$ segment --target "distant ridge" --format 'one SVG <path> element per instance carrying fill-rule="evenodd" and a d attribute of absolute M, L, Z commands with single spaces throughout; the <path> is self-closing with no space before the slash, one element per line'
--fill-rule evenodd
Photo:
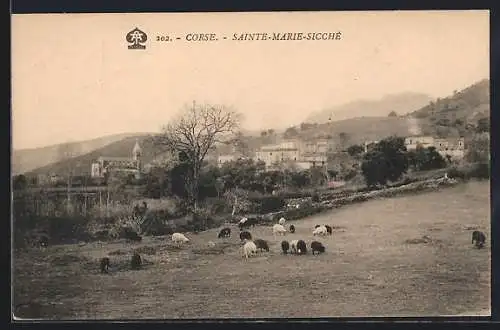
<path fill-rule="evenodd" d="M 384 96 L 378 100 L 366 100 L 362 99 L 353 101 L 336 107 L 328 108 L 312 114 L 303 121 L 307 123 L 325 123 L 330 121 L 336 121 L 362 117 L 384 117 L 393 111 L 399 115 L 403 115 L 415 110 L 419 109 L 429 103 L 433 98 L 427 94 L 408 92 L 396 94 L 389 94 Z"/>
<path fill-rule="evenodd" d="M 31 171 L 44 166 L 58 162 L 63 158 L 62 154 L 63 150 L 71 150 L 75 156 L 82 155 L 103 147 L 109 144 L 123 139 L 128 137 L 144 135 L 144 133 L 120 133 L 122 134 L 117 134 L 105 136 L 89 140 L 57 144 L 38 148 L 32 148 L 13 150 L 11 159 L 12 163 L 12 170 L 13 174 L 19 174 Z"/>

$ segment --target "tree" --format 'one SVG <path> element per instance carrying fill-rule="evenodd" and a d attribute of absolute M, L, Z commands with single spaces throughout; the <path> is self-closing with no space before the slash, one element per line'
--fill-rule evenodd
<path fill-rule="evenodd" d="M 13 189 L 16 190 L 22 190 L 26 189 L 28 185 L 28 181 L 25 175 L 22 174 L 14 176 L 13 181 Z"/>
<path fill-rule="evenodd" d="M 408 159 L 404 142 L 404 138 L 393 136 L 382 140 L 374 146 L 373 150 L 370 151 L 364 155 L 361 169 L 366 182 L 368 186 L 373 186 L 377 184 L 385 184 L 389 181 L 395 181 L 401 178 L 402 174 L 406 172 L 408 168 Z"/>
<path fill-rule="evenodd" d="M 298 136 L 299 134 L 298 130 L 294 127 L 290 127 L 285 130 L 284 135 L 285 138 L 292 138 Z"/>
<path fill-rule="evenodd" d="M 490 138 L 489 133 L 481 133 L 473 136 L 473 137 L 469 143 L 465 157 L 468 162 L 475 163 L 489 163 L 490 157 Z"/>
<path fill-rule="evenodd" d="M 409 164 L 417 171 L 424 171 L 428 170 L 444 168 L 446 165 L 446 160 L 437 152 L 436 148 L 431 146 L 432 147 L 424 148 L 422 147 L 412 151 L 408 152 L 408 160 Z"/>
<path fill-rule="evenodd" d="M 477 133 L 482 133 L 491 131 L 490 130 L 490 118 L 486 117 L 478 120 L 476 130 Z"/>
<path fill-rule="evenodd" d="M 239 126 L 240 116 L 239 114 L 223 106 L 217 106 L 209 105 L 197 106 L 193 103 L 192 107 L 183 111 L 178 117 L 164 127 L 162 134 L 154 137 L 153 142 L 155 146 L 175 152 L 184 158 L 180 161 L 185 164 L 188 170 L 185 176 L 186 191 L 188 195 L 188 205 L 191 211 L 195 213 L 198 207 L 199 182 L 202 165 L 205 157 L 210 149 L 217 143 L 230 143 L 230 138 L 236 131 Z"/>
<path fill-rule="evenodd" d="M 360 145 L 352 145 L 347 148 L 347 151 L 350 156 L 355 158 L 362 154 L 364 151 L 364 147 Z"/>
<path fill-rule="evenodd" d="M 388 117 L 397 117 L 398 115 L 395 111 L 391 111 L 388 115 Z"/>

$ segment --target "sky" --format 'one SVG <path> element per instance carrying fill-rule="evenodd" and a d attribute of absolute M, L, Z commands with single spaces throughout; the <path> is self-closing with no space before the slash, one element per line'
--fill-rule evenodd
<path fill-rule="evenodd" d="M 12 15 L 12 143 L 14 149 L 33 148 L 65 142 L 91 139 L 110 134 L 129 132 L 157 132 L 185 107 L 193 102 L 225 105 L 243 113 L 242 128 L 250 130 L 285 127 L 298 124 L 312 112 L 360 99 L 379 99 L 385 95 L 406 92 L 426 93 L 434 97 L 444 97 L 489 76 L 489 11 L 376 11 L 368 12 L 198 13 L 110 14 L 54 14 Z M 269 33 L 282 32 L 341 32 L 341 40 L 298 40 L 232 41 L 233 33 Z M 136 27 L 147 33 L 146 50 L 128 50 L 125 35 Z M 185 36 L 190 33 L 215 33 L 219 41 L 209 42 L 186 41 Z M 173 41 L 157 41 L 157 36 L 171 36 Z"/>

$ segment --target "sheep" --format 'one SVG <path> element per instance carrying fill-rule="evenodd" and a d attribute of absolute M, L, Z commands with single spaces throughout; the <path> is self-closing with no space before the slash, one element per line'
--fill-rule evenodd
<path fill-rule="evenodd" d="M 316 228 L 315 228 L 313 232 L 313 236 L 320 235 L 327 235 L 328 232 L 326 227 L 324 226 L 320 226 Z"/>
<path fill-rule="evenodd" d="M 243 257 L 246 257 L 247 259 L 253 255 L 256 254 L 257 250 L 257 247 L 255 243 L 251 241 L 249 241 L 245 243 L 243 247 Z"/>
<path fill-rule="evenodd" d="M 294 225 L 290 225 L 289 229 L 290 233 L 295 233 L 295 226 Z"/>
<path fill-rule="evenodd" d="M 259 250 L 260 249 L 261 251 L 265 250 L 265 251 L 269 252 L 269 247 L 267 241 L 266 241 L 262 239 L 257 239 L 253 241 Z"/>
<path fill-rule="evenodd" d="M 315 225 L 314 229 L 315 227 L 315 229 L 321 226 L 322 225 Z"/>
<path fill-rule="evenodd" d="M 212 248 L 216 246 L 216 243 L 212 241 L 210 241 L 207 243 L 208 247 Z"/>
<path fill-rule="evenodd" d="M 100 263 L 100 269 L 101 273 L 107 273 L 109 272 L 110 264 L 110 259 L 107 257 L 103 257 L 105 258 L 101 258 Z"/>
<path fill-rule="evenodd" d="M 257 220 L 255 219 L 249 219 L 245 218 L 243 219 L 248 219 L 243 222 L 238 223 L 238 227 L 242 230 L 246 228 L 255 227 L 257 223 Z"/>
<path fill-rule="evenodd" d="M 278 224 L 282 225 L 283 227 L 284 225 L 286 221 L 287 220 L 283 217 L 279 219 Z"/>
<path fill-rule="evenodd" d="M 484 246 L 486 238 L 485 234 L 483 232 L 479 231 L 475 230 L 477 231 L 473 231 L 472 236 L 472 243 L 473 245 L 475 241 L 475 245 L 477 248 L 481 248 Z"/>
<path fill-rule="evenodd" d="M 231 229 L 227 227 L 225 228 L 224 228 L 219 232 L 218 237 L 219 238 L 225 238 L 230 237 L 231 233 Z"/>
<path fill-rule="evenodd" d="M 189 240 L 184 234 L 180 233 L 173 233 L 171 237 L 172 241 L 178 245 L 189 242 Z"/>
<path fill-rule="evenodd" d="M 281 249 L 282 247 L 283 254 L 287 254 L 289 249 L 290 249 L 290 245 L 288 241 L 284 240 L 281 243 Z"/>
<path fill-rule="evenodd" d="M 140 269 L 142 264 L 142 261 L 140 255 L 138 253 L 134 253 L 132 256 L 131 261 L 131 268 L 134 270 Z"/>
<path fill-rule="evenodd" d="M 252 238 L 251 233 L 247 231 L 244 231 L 240 233 L 240 240 L 251 240 Z"/>
<path fill-rule="evenodd" d="M 48 247 L 49 239 L 47 236 L 43 235 L 42 234 L 39 238 L 38 242 L 39 246 L 44 248 Z"/>
<path fill-rule="evenodd" d="M 321 253 L 323 253 L 325 252 L 325 248 L 322 243 L 317 241 L 313 241 L 311 244 L 312 255 L 313 254 L 314 256 L 315 252 Z"/>
<path fill-rule="evenodd" d="M 240 219 L 239 224 L 241 224 L 245 223 L 248 219 L 249 218 L 243 217 L 244 218 Z"/>
<path fill-rule="evenodd" d="M 328 225 L 324 225 L 327 230 L 327 233 L 330 235 L 332 235 L 332 227 Z"/>
<path fill-rule="evenodd" d="M 290 243 L 290 252 L 293 254 L 297 253 L 297 246 L 298 240 L 292 240 Z"/>
<path fill-rule="evenodd" d="M 273 235 L 274 237 L 279 234 L 280 235 L 285 235 L 286 231 L 286 230 L 284 226 L 279 224 L 275 224 L 273 227 Z"/>
<path fill-rule="evenodd" d="M 300 254 L 306 254 L 307 252 L 307 248 L 306 244 L 303 240 L 299 240 L 297 243 L 297 253 Z"/>

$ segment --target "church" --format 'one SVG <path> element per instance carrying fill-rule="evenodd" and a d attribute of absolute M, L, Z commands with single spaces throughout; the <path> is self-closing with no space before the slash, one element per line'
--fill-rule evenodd
<path fill-rule="evenodd" d="M 92 163 L 91 168 L 91 177 L 96 178 L 103 178 L 109 173 L 115 172 L 119 172 L 133 174 L 137 180 L 140 178 L 142 171 L 142 149 L 139 144 L 138 140 L 136 138 L 136 142 L 132 150 L 132 158 L 124 157 L 112 157 L 102 156 Z"/>

